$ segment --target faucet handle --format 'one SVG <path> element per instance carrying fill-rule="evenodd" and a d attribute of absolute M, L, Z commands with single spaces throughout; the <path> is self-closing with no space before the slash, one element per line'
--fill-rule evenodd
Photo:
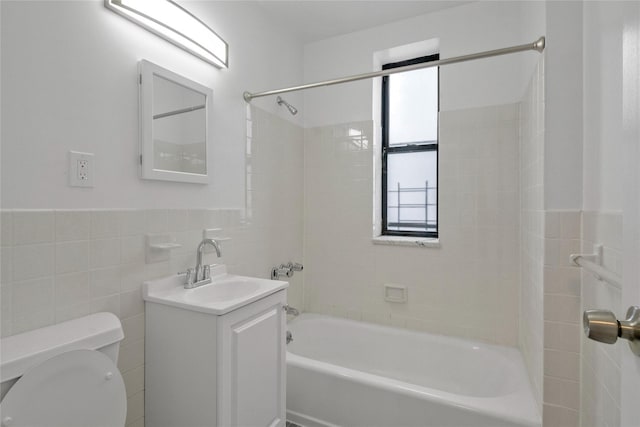
<path fill-rule="evenodd" d="M 182 272 L 179 272 L 176 274 L 181 275 L 185 275 L 185 284 L 189 285 L 194 283 L 195 281 L 195 269 L 193 268 L 187 268 L 187 270 Z"/>
<path fill-rule="evenodd" d="M 205 280 L 210 279 L 211 275 L 210 270 L 210 266 L 211 265 L 207 264 L 203 266 L 203 279 Z"/>
<path fill-rule="evenodd" d="M 301 271 L 303 270 L 303 266 L 301 263 L 297 263 L 289 262 L 287 265 L 287 267 L 294 271 Z"/>
<path fill-rule="evenodd" d="M 272 270 L 271 275 L 271 279 L 273 280 L 277 280 L 281 277 L 284 276 L 288 277 L 292 277 L 293 273 L 293 271 L 289 268 L 283 265 L 279 266 L 281 267 L 274 267 Z"/>

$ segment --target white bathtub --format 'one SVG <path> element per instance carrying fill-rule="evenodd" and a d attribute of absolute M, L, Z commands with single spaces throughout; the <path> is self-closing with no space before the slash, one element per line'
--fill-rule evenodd
<path fill-rule="evenodd" d="M 312 314 L 303 314 L 287 325 L 294 336 L 287 353 L 287 419 L 307 427 L 328 426 L 396 427 L 405 426 L 541 427 L 541 423 L 520 353 L 515 349 L 464 340 Z"/>

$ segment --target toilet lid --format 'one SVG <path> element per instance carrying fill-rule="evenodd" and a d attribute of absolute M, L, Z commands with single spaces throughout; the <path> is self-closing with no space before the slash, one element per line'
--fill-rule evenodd
<path fill-rule="evenodd" d="M 51 358 L 28 371 L 18 380 L 5 396 L 0 405 L 1 421 L 2 427 L 14 427 L 23 426 L 36 427 L 40 426 L 53 427 L 124 427 L 126 415 L 126 396 L 123 379 L 113 362 L 105 354 L 90 350 L 74 350 Z"/>

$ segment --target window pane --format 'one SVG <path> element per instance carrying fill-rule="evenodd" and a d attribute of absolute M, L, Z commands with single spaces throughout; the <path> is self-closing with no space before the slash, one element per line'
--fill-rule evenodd
<path fill-rule="evenodd" d="M 387 229 L 397 231 L 437 231 L 437 151 L 421 151 L 423 152 L 400 153 L 388 153 L 387 158 Z"/>
<path fill-rule="evenodd" d="M 425 141 L 437 141 L 438 93 L 438 68 L 434 67 L 415 71 L 400 73 L 389 76 L 388 84 L 389 110 L 389 146 Z"/>

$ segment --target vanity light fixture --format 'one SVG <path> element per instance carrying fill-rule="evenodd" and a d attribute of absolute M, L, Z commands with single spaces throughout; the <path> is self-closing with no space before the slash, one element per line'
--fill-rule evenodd
<path fill-rule="evenodd" d="M 221 68 L 228 68 L 228 44 L 203 22 L 198 18 L 172 0 L 105 0 L 105 7 L 126 18 L 207 62 Z"/>

